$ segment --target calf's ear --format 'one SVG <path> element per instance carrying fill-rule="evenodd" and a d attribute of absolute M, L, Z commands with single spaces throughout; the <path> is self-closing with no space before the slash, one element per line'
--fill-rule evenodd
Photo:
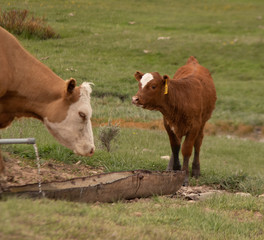
<path fill-rule="evenodd" d="M 164 85 L 164 94 L 167 95 L 168 93 L 168 84 L 169 76 L 168 75 L 164 75 L 162 80 Z"/>
<path fill-rule="evenodd" d="M 164 75 L 163 78 L 162 82 L 163 80 L 163 84 L 164 83 L 169 80 L 169 76 L 168 75 Z"/>
<path fill-rule="evenodd" d="M 140 81 L 142 77 L 144 74 L 141 72 L 137 71 L 134 75 L 137 81 Z"/>
<path fill-rule="evenodd" d="M 76 86 L 76 80 L 72 78 L 70 78 L 70 79 L 66 81 L 66 90 L 68 94 L 72 94 Z"/>

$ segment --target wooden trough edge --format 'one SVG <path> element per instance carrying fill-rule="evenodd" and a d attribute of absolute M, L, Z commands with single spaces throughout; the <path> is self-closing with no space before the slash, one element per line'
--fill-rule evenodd
<path fill-rule="evenodd" d="M 25 197 L 38 198 L 44 195 L 46 197 L 51 199 L 66 200 L 71 201 L 92 203 L 93 202 L 115 202 L 124 199 L 129 200 L 129 199 L 149 197 L 155 195 L 167 195 L 176 193 L 182 185 L 185 177 L 185 171 L 166 171 L 162 172 L 143 170 L 136 170 L 130 171 L 104 173 L 86 177 L 74 178 L 69 180 L 45 183 L 41 184 L 42 193 L 39 192 L 39 184 L 31 184 L 20 186 L 16 186 L 10 187 L 2 193 L 2 196 L 12 196 L 12 195 Z"/>

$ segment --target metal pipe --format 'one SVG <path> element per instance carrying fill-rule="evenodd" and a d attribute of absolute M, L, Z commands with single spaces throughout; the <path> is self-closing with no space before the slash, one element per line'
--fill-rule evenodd
<path fill-rule="evenodd" d="M 0 139 L 0 145 L 3 144 L 35 144 L 36 142 L 35 143 L 35 138 L 22 138 L 18 139 Z"/>

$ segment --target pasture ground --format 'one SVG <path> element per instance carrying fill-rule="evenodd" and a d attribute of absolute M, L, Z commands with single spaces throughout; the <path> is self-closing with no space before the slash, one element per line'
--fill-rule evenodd
<path fill-rule="evenodd" d="M 146 199 L 137 199 L 106 204 L 104 203 L 84 204 L 62 201 L 54 201 L 46 199 L 35 200 L 14 198 L 2 199 L 0 203 L 0 235 L 1 239 L 129 239 L 250 239 L 262 239 L 264 224 L 264 198 L 231 194 L 230 192 L 221 191 L 197 201 L 193 201 L 193 196 L 213 192 L 213 187 L 202 186 L 182 188 L 176 196 L 156 196 Z M 92 168 L 82 164 L 65 164 L 52 161 L 46 161 L 42 168 L 41 178 L 45 181 L 69 179 L 78 176 L 85 176 L 102 172 L 103 168 Z M 38 182 L 39 177 L 36 168 L 31 163 L 24 160 L 8 156 L 8 185 L 15 185 Z"/>
<path fill-rule="evenodd" d="M 227 190 L 227 194 L 217 195 L 204 201 L 192 202 L 180 199 L 167 197 L 156 197 L 129 202 L 120 202 L 112 204 L 83 204 L 43 199 L 37 200 L 11 198 L 0 201 L 0 239 L 255 239 L 264 239 L 264 209 L 263 198 L 258 197 L 264 190 L 263 146 L 264 122 L 263 91 L 264 87 L 263 75 L 264 71 L 263 47 L 264 39 L 264 3 L 260 0 L 226 0 L 182 1 L 156 0 L 134 1 L 97 0 L 19 1 L 1 0 L 1 10 L 26 9 L 40 17 L 44 15 L 47 21 L 62 38 L 43 41 L 34 38 L 26 39 L 18 37 L 24 47 L 63 79 L 76 78 L 79 84 L 84 81 L 95 83 L 92 99 L 94 132 L 97 150 L 92 158 L 77 157 L 69 150 L 61 146 L 53 139 L 40 122 L 33 120 L 23 120 L 14 122 L 11 127 L 1 132 L 1 138 L 36 137 L 44 173 L 45 167 L 58 169 L 53 178 L 62 177 L 62 171 L 66 178 L 73 175 L 136 169 L 165 170 L 168 161 L 160 158 L 170 154 L 168 137 L 160 125 L 161 114 L 133 107 L 130 100 L 137 90 L 137 84 L 132 74 L 138 70 L 144 72 L 155 71 L 172 76 L 177 69 L 184 64 L 190 55 L 196 56 L 201 64 L 210 70 L 215 82 L 218 98 L 215 111 L 208 125 L 207 134 L 202 145 L 201 162 L 202 175 L 199 180 L 191 179 L 191 186 L 205 185 L 214 188 Z M 32 146 L 12 145 L 0 147 L 6 152 L 7 166 L 14 164 L 13 159 L 18 159 L 16 176 L 20 169 L 30 167 L 34 173 L 35 157 Z M 112 151 L 107 153 L 101 146 L 97 136 L 101 125 L 109 120 L 119 121 L 122 127 L 119 136 L 113 144 Z M 244 197 L 232 194 L 234 192 L 248 192 L 252 196 Z"/>

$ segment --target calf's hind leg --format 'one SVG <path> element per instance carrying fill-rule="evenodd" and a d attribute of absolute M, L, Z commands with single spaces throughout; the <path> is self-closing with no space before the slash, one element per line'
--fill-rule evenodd
<path fill-rule="evenodd" d="M 186 172 L 186 174 L 184 184 L 186 186 L 188 186 L 189 182 L 189 160 L 191 156 L 192 152 L 192 147 L 193 149 L 194 144 L 197 134 L 197 132 L 195 131 L 188 133 L 185 138 L 182 149 L 183 161 L 183 165 L 182 170 Z"/>

